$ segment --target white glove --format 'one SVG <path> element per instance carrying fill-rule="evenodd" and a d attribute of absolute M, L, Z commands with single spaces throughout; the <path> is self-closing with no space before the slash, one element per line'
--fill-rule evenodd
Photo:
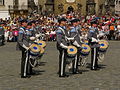
<path fill-rule="evenodd" d="M 97 35 L 97 37 L 98 39 L 100 35 Z"/>
<path fill-rule="evenodd" d="M 38 34 L 34 35 L 38 38 L 40 37 L 40 34 Z"/>
<path fill-rule="evenodd" d="M 61 42 L 60 46 L 65 49 L 69 48 L 67 47 L 69 46 L 67 46 L 62 43 Z"/>
<path fill-rule="evenodd" d="M 23 48 L 26 48 L 24 49 L 29 50 L 29 47 L 28 47 L 23 44 Z"/>
<path fill-rule="evenodd" d="M 30 37 L 30 40 L 34 41 L 36 38 L 34 37 Z"/>
<path fill-rule="evenodd" d="M 66 38 L 69 40 L 74 40 L 74 38 Z"/>
<path fill-rule="evenodd" d="M 92 42 L 98 42 L 98 40 L 94 38 L 92 38 Z"/>
<path fill-rule="evenodd" d="M 78 47 L 82 47 L 76 42 L 78 41 L 74 41 L 74 43 L 73 44 Z"/>
<path fill-rule="evenodd" d="M 80 36 L 80 39 L 82 39 L 84 38 Z"/>

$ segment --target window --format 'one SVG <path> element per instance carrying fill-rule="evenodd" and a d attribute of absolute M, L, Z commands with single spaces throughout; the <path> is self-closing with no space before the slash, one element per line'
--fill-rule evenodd
<path fill-rule="evenodd" d="M 4 5 L 4 0 L 0 0 L 0 5 Z"/>

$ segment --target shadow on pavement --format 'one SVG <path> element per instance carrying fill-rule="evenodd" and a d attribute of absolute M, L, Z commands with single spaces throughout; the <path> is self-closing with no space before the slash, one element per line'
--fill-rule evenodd
<path fill-rule="evenodd" d="M 102 64 L 98 64 L 98 66 L 101 70 L 102 69 L 106 68 L 107 65 Z M 91 63 L 87 63 L 86 69 L 87 68 L 91 69 Z"/>

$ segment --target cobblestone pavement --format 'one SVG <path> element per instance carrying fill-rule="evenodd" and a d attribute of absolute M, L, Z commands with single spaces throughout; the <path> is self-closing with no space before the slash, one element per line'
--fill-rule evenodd
<path fill-rule="evenodd" d="M 110 41 L 110 46 L 107 53 L 106 54 L 105 61 L 102 63 L 98 63 L 103 67 L 98 71 L 91 71 L 89 68 L 83 67 L 81 69 L 83 73 L 83 74 L 70 75 L 70 77 L 66 78 L 59 78 L 57 74 L 58 68 L 58 52 L 55 47 L 55 42 L 48 42 L 47 44 L 46 51 L 42 59 L 41 60 L 41 66 L 38 67 L 34 69 L 34 71 L 39 74 L 37 74 L 28 78 L 20 78 L 20 64 L 21 52 L 15 50 L 16 43 L 7 43 L 7 45 L 3 46 L 0 47 L 0 90 L 120 90 L 120 42 L 118 41 Z M 88 64 L 90 61 L 90 59 L 88 59 Z"/>

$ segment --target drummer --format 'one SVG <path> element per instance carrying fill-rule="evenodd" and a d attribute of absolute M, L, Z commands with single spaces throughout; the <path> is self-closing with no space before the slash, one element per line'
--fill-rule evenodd
<path fill-rule="evenodd" d="M 57 48 L 59 52 L 59 77 L 67 77 L 69 76 L 65 74 L 65 70 L 66 64 L 67 53 L 68 43 L 65 38 L 67 34 L 66 33 L 66 24 L 67 20 L 65 18 L 61 18 L 58 20 L 59 24 L 59 25 L 56 31 L 57 41 Z"/>
<path fill-rule="evenodd" d="M 19 30 L 18 40 L 17 45 L 17 50 L 21 50 L 22 52 L 22 56 L 21 60 L 22 58 L 21 63 L 21 78 L 25 78 L 29 76 L 32 72 L 32 67 L 29 72 L 28 70 L 28 66 L 27 68 L 29 57 L 29 50 L 28 52 L 30 44 L 30 38 L 31 40 L 35 39 L 34 35 L 33 37 L 30 30 L 31 26 L 30 23 L 29 25 L 26 19 L 24 19 L 20 21 L 21 25 L 21 26 Z"/>
<path fill-rule="evenodd" d="M 73 19 L 72 21 L 71 19 L 71 24 L 70 37 L 73 38 L 72 43 L 73 45 L 77 47 L 78 51 L 77 55 L 76 56 L 74 65 L 73 74 L 81 73 L 83 72 L 79 72 L 78 69 L 78 64 L 80 57 L 80 51 L 82 50 L 81 43 L 82 45 L 80 38 L 80 34 L 81 36 L 80 32 L 80 28 L 78 28 L 78 19 Z"/>
<path fill-rule="evenodd" d="M 97 23 L 96 21 L 92 21 L 91 24 L 91 28 L 89 28 L 88 35 L 89 43 L 91 47 L 91 70 L 98 70 L 98 57 L 97 59 L 98 55 L 98 51 L 99 47 L 97 34 L 98 35 L 99 34 L 97 26 L 96 22 Z"/>

